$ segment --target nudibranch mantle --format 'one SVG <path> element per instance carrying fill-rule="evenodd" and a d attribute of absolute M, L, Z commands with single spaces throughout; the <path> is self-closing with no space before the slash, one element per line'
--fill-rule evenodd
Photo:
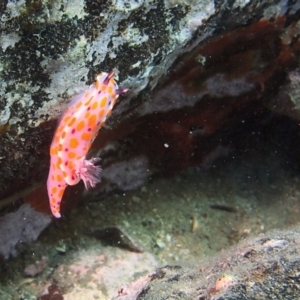
<path fill-rule="evenodd" d="M 120 94 L 127 92 L 127 89 L 119 89 L 116 82 L 113 78 L 114 72 L 106 73 L 103 72 L 97 75 L 96 82 L 84 92 L 75 97 L 69 104 L 67 108 L 62 115 L 54 135 L 50 149 L 50 168 L 47 183 L 47 187 L 51 210 L 54 216 L 58 218 L 61 217 L 60 212 L 60 203 L 67 185 L 75 185 L 82 179 L 86 188 L 93 187 L 100 181 L 101 167 L 94 164 L 100 160 L 100 158 L 93 158 L 86 161 L 86 156 L 99 130 L 103 125 L 106 119 L 110 114 Z"/>

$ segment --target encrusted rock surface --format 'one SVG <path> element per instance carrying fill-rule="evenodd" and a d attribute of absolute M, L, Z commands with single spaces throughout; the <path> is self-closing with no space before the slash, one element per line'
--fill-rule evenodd
<path fill-rule="evenodd" d="M 62 1 L 13 1 L 8 1 L 1 15 L 1 77 L 3 83 L 0 94 L 2 98 L 1 126 L 10 125 L 20 134 L 28 126 L 35 127 L 45 120 L 57 118 L 63 106 L 70 97 L 86 88 L 87 84 L 91 84 L 99 71 L 116 69 L 121 84 L 130 88 L 131 92 L 126 102 L 121 105 L 130 110 L 129 99 L 150 83 L 162 76 L 175 58 L 174 51 L 178 51 L 186 45 L 201 24 L 217 12 L 213 1 L 201 1 L 194 7 L 187 4 L 165 6 L 163 2 L 143 1 L 78 1 L 66 3 Z M 115 114 L 121 111 L 120 107 Z"/>
<path fill-rule="evenodd" d="M 55 271 L 53 275 L 54 280 L 62 289 L 66 291 L 63 295 L 65 300 L 74 300 L 99 298 L 100 299 L 112 299 L 121 282 L 129 282 L 131 278 L 136 278 L 140 274 L 146 274 L 152 270 L 157 266 L 157 262 L 151 254 L 147 253 L 135 253 L 126 251 L 122 251 L 117 248 L 112 248 L 108 247 L 104 249 L 81 251 L 74 255 L 74 260 L 65 265 L 60 265 Z"/>
<path fill-rule="evenodd" d="M 240 299 L 254 300 L 265 299 L 298 299 L 300 292 L 299 274 L 300 270 L 300 228 L 296 227 L 286 231 L 276 231 L 259 236 L 257 238 L 245 240 L 230 250 L 227 250 L 214 258 L 200 262 L 196 268 L 187 268 L 179 266 L 167 266 L 157 269 L 155 273 L 131 283 L 128 287 L 123 287 L 118 296 L 113 299 L 122 300 L 132 300 L 137 299 L 141 300 L 160 299 L 199 299 L 203 300 Z"/>

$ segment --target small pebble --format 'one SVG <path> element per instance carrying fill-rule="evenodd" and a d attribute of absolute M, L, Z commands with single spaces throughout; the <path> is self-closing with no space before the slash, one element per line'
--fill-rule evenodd
<path fill-rule="evenodd" d="M 35 262 L 35 263 L 28 266 L 24 269 L 24 274 L 25 276 L 34 277 L 38 275 L 44 271 L 47 266 L 48 259 L 44 256 L 41 259 L 41 260 Z"/>
<path fill-rule="evenodd" d="M 166 244 L 164 242 L 159 239 L 157 240 L 156 241 L 156 245 L 160 248 L 162 249 L 166 247 Z"/>
<path fill-rule="evenodd" d="M 140 203 L 141 199 L 141 198 L 137 196 L 133 196 L 132 199 L 133 202 L 136 203 Z"/>

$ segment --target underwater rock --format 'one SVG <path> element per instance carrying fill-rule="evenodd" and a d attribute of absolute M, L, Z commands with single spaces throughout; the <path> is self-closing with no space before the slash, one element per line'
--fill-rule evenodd
<path fill-rule="evenodd" d="M 140 279 L 121 289 L 122 293 L 120 293 L 113 299 L 124 300 L 129 300 L 140 299 L 138 300 L 171 298 L 178 299 L 199 299 L 206 300 L 237 299 L 298 299 L 300 291 L 299 283 L 300 261 L 299 255 L 300 249 L 300 228 L 299 226 L 286 231 L 273 231 L 256 237 L 245 240 L 228 250 L 224 251 L 215 257 L 201 262 L 196 268 L 186 268 L 178 266 L 166 266 L 158 269 L 145 280 L 141 283 Z"/>
<path fill-rule="evenodd" d="M 43 230 L 49 225 L 51 221 L 51 217 L 43 213 L 39 213 L 32 207 L 28 204 L 24 204 L 15 212 L 6 214 L 6 215 L 0 218 L 0 229 L 1 227 L 0 236 L 0 255 L 6 259 L 17 254 L 17 245 L 29 243 L 35 241 Z"/>
<path fill-rule="evenodd" d="M 134 252 L 138 253 L 142 253 L 143 252 L 141 249 L 125 231 L 121 227 L 117 226 L 110 226 L 112 227 L 107 227 L 93 230 L 90 234 L 100 240 L 105 245 L 107 245 L 124 249 Z"/>
<path fill-rule="evenodd" d="M 268 101 L 277 94 L 280 85 L 284 84 L 287 74 L 297 67 L 300 49 L 299 38 L 299 3 L 283 1 L 159 1 L 98 1 L 80 0 L 72 2 L 58 1 L 18 1 L 10 0 L 0 7 L 0 75 L 2 83 L 0 89 L 0 203 L 15 193 L 46 180 L 49 166 L 49 148 L 58 117 L 72 97 L 86 88 L 100 71 L 115 70 L 119 85 L 130 89 L 127 95 L 121 98 L 108 121 L 108 125 L 102 130 L 92 146 L 91 152 L 96 153 L 106 148 L 102 157 L 104 173 L 106 168 L 110 170 L 110 174 L 117 174 L 120 166 L 137 157 L 144 157 L 147 164 L 143 174 L 136 172 L 143 183 L 153 173 L 170 173 L 195 165 L 205 165 L 216 149 L 226 149 L 227 145 L 221 144 L 222 135 L 227 129 L 238 127 L 244 122 L 269 118 Z M 39 210 L 44 211 L 49 202 L 45 191 L 39 198 Z M 109 189 L 126 185 L 107 180 L 106 184 Z M 125 177 L 128 168 L 123 168 L 117 179 Z M 76 191 L 80 196 L 84 188 L 80 187 Z"/>
<path fill-rule="evenodd" d="M 300 120 L 300 92 L 299 94 L 300 88 L 300 68 L 292 71 L 287 74 L 287 80 L 286 84 L 281 87 L 276 97 L 272 98 L 270 102 L 267 104 L 269 108 L 277 113 L 281 114 L 286 115 L 297 120 Z"/>
<path fill-rule="evenodd" d="M 27 266 L 24 270 L 24 276 L 34 277 L 40 274 L 45 270 L 48 265 L 48 258 L 44 256 L 41 259 L 32 264 Z"/>
<path fill-rule="evenodd" d="M 149 168 L 149 164 L 148 160 L 146 156 L 137 156 L 130 159 L 115 163 L 111 164 L 103 170 L 102 175 L 103 182 L 95 190 L 100 192 L 123 191 L 127 191 L 136 189 L 144 184 L 147 180 L 151 174 Z"/>
<path fill-rule="evenodd" d="M 81 250 L 74 252 L 73 258 L 67 263 L 59 265 L 54 271 L 53 277 L 59 290 L 63 290 L 63 299 L 68 300 L 95 299 L 112 299 L 120 283 L 124 286 L 130 282 L 130 279 L 149 273 L 158 266 L 158 263 L 149 252 L 139 253 L 128 251 L 113 247 L 104 247 L 90 250 Z"/>

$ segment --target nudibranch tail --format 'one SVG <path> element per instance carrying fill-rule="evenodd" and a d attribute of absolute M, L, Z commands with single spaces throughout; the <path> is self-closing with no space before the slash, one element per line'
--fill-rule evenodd
<path fill-rule="evenodd" d="M 61 218 L 60 211 L 60 205 L 63 194 L 67 185 L 63 180 L 63 177 L 60 170 L 56 168 L 51 168 L 50 166 L 50 170 L 47 182 L 47 187 L 50 204 L 51 211 L 53 215 L 57 218 Z"/>
<path fill-rule="evenodd" d="M 65 189 L 67 185 L 75 185 L 82 179 L 86 188 L 95 187 L 96 184 L 100 182 L 100 176 L 101 170 L 100 166 L 95 165 L 101 158 L 93 158 L 87 161 L 86 156 L 99 130 L 103 125 L 110 114 L 120 94 L 126 93 L 129 89 L 119 88 L 113 77 L 116 72 L 112 71 L 111 72 L 98 74 L 95 83 L 91 85 L 88 89 L 71 100 L 67 108 L 60 119 L 59 124 L 54 135 L 50 150 L 51 161 L 47 185 L 49 199 L 52 212 L 55 217 L 60 217 L 60 203 Z"/>

